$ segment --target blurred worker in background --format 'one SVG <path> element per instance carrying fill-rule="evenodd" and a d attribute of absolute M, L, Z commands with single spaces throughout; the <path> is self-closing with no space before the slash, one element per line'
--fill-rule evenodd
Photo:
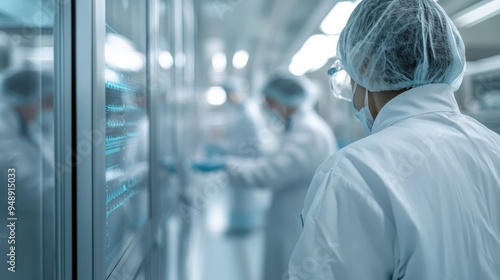
<path fill-rule="evenodd" d="M 283 128 L 278 149 L 272 153 L 254 158 L 247 158 L 229 157 L 226 162 L 220 164 L 220 168 L 226 168 L 231 185 L 242 188 L 249 187 L 265 188 L 273 191 L 273 196 L 267 219 L 265 258 L 265 280 L 272 280 L 280 279 L 287 269 L 288 260 L 301 232 L 300 212 L 303 206 L 303 201 L 314 172 L 321 162 L 336 150 L 337 144 L 333 132 L 323 119 L 313 110 L 308 101 L 310 94 L 310 89 L 305 79 L 286 75 L 276 75 L 267 82 L 263 89 L 265 99 L 266 109 Z"/>
<path fill-rule="evenodd" d="M 263 121 L 258 110 L 257 104 L 247 97 L 248 86 L 246 81 L 242 78 L 236 77 L 231 77 L 221 86 L 226 93 L 227 99 L 224 110 L 224 115 L 227 119 L 225 125 L 225 138 L 224 136 L 222 147 L 225 152 L 231 155 L 243 157 L 256 157 L 259 153 L 259 148 L 257 139 L 258 131 L 263 125 Z M 252 147 L 246 147 L 246 144 L 252 144 Z"/>
<path fill-rule="evenodd" d="M 228 156 L 251 159 L 255 158 L 262 154 L 260 142 L 258 135 L 264 124 L 258 105 L 253 99 L 247 97 L 248 86 L 245 79 L 238 77 L 230 77 L 222 86 L 227 96 L 227 100 L 223 107 L 225 120 L 224 136 L 221 148 Z M 239 188 L 235 186 L 228 188 L 229 196 L 229 207 L 228 234 L 241 235 L 249 233 L 257 226 L 262 225 L 264 220 L 265 202 L 268 194 L 262 190 L 254 188 Z"/>
<path fill-rule="evenodd" d="M 54 243 L 54 177 L 53 160 L 54 144 L 43 140 L 43 123 L 53 121 L 44 111 L 52 111 L 53 80 L 51 75 L 33 70 L 24 69 L 8 71 L 4 74 L 0 89 L 0 180 L 7 183 L 9 178 L 14 180 L 15 192 L 14 216 L 18 218 L 15 222 L 16 242 L 16 272 L 12 273 L 5 269 L 0 272 L 1 279 L 38 279 L 43 266 L 44 276 L 52 279 L 53 266 L 52 259 L 41 257 L 45 254 L 53 257 Z M 8 228 L 4 226 L 0 230 L 0 251 L 9 252 L 10 245 L 7 241 L 7 237 L 10 233 Z M 5 207 L 0 213 L 0 219 L 7 221 L 7 186 L 4 191 L 0 193 L 0 200 Z M 1 258 L 4 265 L 7 260 L 6 254 L 2 254 Z M 43 240 L 36 236 L 44 236 Z"/>
<path fill-rule="evenodd" d="M 456 28 L 444 11 L 434 0 L 364 0 L 357 6 L 340 36 L 338 46 L 338 60 L 329 71 L 334 95 L 353 102 L 353 108 L 368 136 L 337 152 L 318 168 L 306 198 L 303 214 L 304 230 L 291 258 L 288 279 L 415 279 L 500 279 L 500 136 L 474 120 L 460 113 L 454 93 L 460 87 L 466 64 L 464 44 Z"/>

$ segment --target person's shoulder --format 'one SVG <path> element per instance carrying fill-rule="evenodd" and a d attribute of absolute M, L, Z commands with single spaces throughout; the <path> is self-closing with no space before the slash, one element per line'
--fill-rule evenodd
<path fill-rule="evenodd" d="M 327 124 L 326 123 L 326 122 L 314 109 L 310 108 L 306 108 L 302 109 L 301 113 L 304 119 L 311 120 L 317 120 L 321 123 Z"/>
<path fill-rule="evenodd" d="M 367 159 L 367 156 L 373 157 L 372 156 L 375 152 L 375 148 L 380 148 L 380 144 L 376 144 L 375 135 L 371 135 L 371 136 L 360 139 L 340 149 L 331 155 L 317 170 L 323 172 L 328 172 L 334 170 L 338 170 L 347 166 L 351 166 L 353 167 L 358 164 Z"/>
<path fill-rule="evenodd" d="M 351 188 L 354 187 L 363 192 L 371 192 L 370 188 L 373 187 L 370 181 L 377 179 L 372 176 L 383 171 L 382 163 L 387 156 L 385 155 L 395 152 L 394 150 L 399 144 L 395 143 L 392 146 L 391 142 L 398 142 L 396 138 L 385 142 L 381 142 L 388 137 L 383 133 L 377 133 L 361 139 L 347 146 L 340 149 L 327 158 L 317 169 L 316 174 L 324 174 L 325 177 L 330 177 L 332 187 L 338 188 L 347 187 Z"/>
<path fill-rule="evenodd" d="M 331 134 L 333 134 L 332 130 L 328 124 L 318 113 L 311 109 L 305 109 L 296 115 L 298 116 L 291 122 L 296 124 L 294 125 L 300 126 L 302 130 L 306 130 Z"/>
<path fill-rule="evenodd" d="M 500 135 L 499 133 L 494 131 L 478 120 L 474 117 L 469 116 L 465 115 L 462 115 L 465 121 L 469 126 L 472 129 L 478 134 L 480 134 L 482 139 L 486 141 L 493 140 L 493 144 L 500 145 Z M 496 118 L 493 116 L 494 117 L 487 116 L 483 116 L 483 118 Z"/>
<path fill-rule="evenodd" d="M 355 193 L 364 195 L 368 195 L 372 192 L 364 177 L 366 172 L 370 165 L 367 165 L 363 158 L 359 153 L 360 149 L 363 149 L 367 142 L 365 137 L 337 151 L 326 159 L 317 169 L 306 198 L 305 209 L 314 204 L 318 204 L 318 200 L 322 199 L 326 193 L 333 193 L 337 194 L 344 193 Z"/>

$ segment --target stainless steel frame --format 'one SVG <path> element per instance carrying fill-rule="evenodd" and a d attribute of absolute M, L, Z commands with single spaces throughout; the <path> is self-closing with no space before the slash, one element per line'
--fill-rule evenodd
<path fill-rule="evenodd" d="M 60 177 L 60 185 L 70 186 L 73 182 L 73 194 L 70 187 L 62 188 L 58 196 L 62 206 L 59 211 L 61 243 L 59 250 L 59 261 L 63 264 L 58 271 L 60 279 L 100 280 L 105 279 L 132 279 L 139 269 L 147 271 L 154 280 L 163 268 L 156 258 L 160 255 L 166 255 L 157 248 L 164 238 L 167 215 L 165 211 L 174 208 L 162 206 L 160 184 L 158 180 L 160 161 L 158 153 L 150 153 L 150 184 L 151 204 L 149 220 L 136 235 L 115 266 L 108 278 L 106 269 L 105 222 L 105 154 L 106 116 L 105 112 L 104 49 L 106 37 L 106 8 L 105 1 L 91 0 L 74 0 L 71 5 L 64 6 L 64 15 L 58 20 L 65 28 L 60 31 L 66 42 L 60 42 L 61 55 L 66 59 L 61 59 L 58 73 L 64 81 L 59 84 L 61 92 L 70 92 L 73 87 L 74 95 L 69 98 L 59 100 L 58 107 L 63 108 L 58 114 L 58 119 L 62 128 L 58 137 L 60 145 L 72 145 L 74 150 L 75 172 Z M 193 2 L 186 3 L 181 0 L 170 0 L 174 8 L 171 15 L 173 27 L 174 55 L 181 52 L 190 57 L 183 69 L 175 67 L 173 79 L 175 99 L 176 103 L 174 117 L 177 123 L 172 135 L 175 139 L 178 163 L 177 168 L 181 186 L 187 189 L 189 184 L 185 162 L 192 147 L 185 141 L 191 137 L 187 126 L 195 124 L 192 110 L 196 109 L 194 81 L 194 25 Z M 158 102 L 161 92 L 157 84 L 161 82 L 156 80 L 158 71 L 158 23 L 159 0 L 148 0 L 147 4 L 148 22 L 147 37 L 147 61 L 148 111 L 150 123 L 150 149 L 158 149 Z M 185 262 L 180 261 L 181 271 L 178 279 L 184 279 Z M 189 239 L 184 239 L 180 247 L 186 250 Z M 72 217 L 66 215 L 73 206 L 75 213 Z M 185 223 L 183 232 L 189 233 L 189 224 Z M 68 120 L 72 113 L 74 127 L 69 124 Z M 69 154 L 59 154 L 58 159 L 67 158 Z M 71 45 L 68 41 L 72 34 L 74 39 Z M 186 258 L 180 251 L 177 257 Z M 73 222 L 72 230 L 66 226 L 71 225 L 71 218 Z M 73 263 L 68 260 L 72 257 L 76 259 Z M 74 29 L 70 28 L 72 20 L 74 24 Z M 72 252 L 71 243 L 75 246 Z"/>
<path fill-rule="evenodd" d="M 157 101 L 160 95 L 160 87 L 157 73 L 159 73 L 158 56 L 158 49 L 159 17 L 159 0 L 149 0 L 147 10 L 148 26 L 147 37 L 148 63 L 148 72 L 147 76 L 149 88 L 149 98 L 148 103 L 150 127 L 150 140 L 149 147 L 154 148 L 159 147 L 158 138 L 159 122 L 157 117 L 159 113 Z M 161 255 L 158 248 L 160 247 L 162 235 L 161 210 L 161 194 L 160 190 L 161 182 L 159 182 L 159 167 L 160 163 L 159 152 L 154 153 L 150 153 L 150 177 L 149 181 L 151 186 L 151 204 L 152 232 L 152 243 L 151 257 L 149 262 L 151 275 L 156 279 L 160 279 L 159 276 L 161 266 L 159 262 Z"/>
<path fill-rule="evenodd" d="M 72 79 L 73 77 L 72 26 L 73 21 L 72 12 L 73 5 L 71 1 L 61 2 L 55 0 L 54 48 L 55 54 L 54 58 L 55 68 L 55 111 L 55 146 L 59 149 L 55 149 L 56 175 L 55 201 L 56 217 L 56 228 L 55 232 L 56 248 L 56 279 L 71 279 L 73 275 L 73 193 L 74 195 L 73 182 L 72 144 L 73 104 L 73 86 Z"/>
<path fill-rule="evenodd" d="M 93 126 L 92 110 L 95 87 L 95 73 L 93 72 L 96 62 L 93 51 L 96 45 L 94 34 L 96 23 L 94 19 L 96 9 L 97 1 L 77 0 L 73 9 L 75 18 L 74 48 L 75 52 L 74 56 L 75 110 L 74 114 L 75 120 L 73 148 L 75 153 L 74 157 L 76 168 L 74 184 L 75 192 L 74 200 L 76 215 L 74 215 L 76 224 L 73 229 L 76 240 L 74 257 L 76 261 L 73 277 L 79 280 L 98 279 L 99 272 L 94 267 L 95 252 L 93 239 L 95 230 L 93 220 L 94 216 L 93 205 L 93 190 L 94 182 L 93 178 L 94 146 L 92 139 L 87 134 L 92 132 Z M 97 258 L 96 262 L 101 261 Z"/>

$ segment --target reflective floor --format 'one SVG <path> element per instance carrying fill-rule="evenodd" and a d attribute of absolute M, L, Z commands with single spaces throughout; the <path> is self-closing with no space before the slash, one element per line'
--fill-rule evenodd
<path fill-rule="evenodd" d="M 235 222 L 229 222 L 234 204 L 234 194 L 228 189 L 224 189 L 208 203 L 203 214 L 199 218 L 199 228 L 194 229 L 198 246 L 193 246 L 193 262 L 189 266 L 193 268 L 190 275 L 192 280 L 261 280 L 263 271 L 264 245 L 264 222 L 265 210 L 270 198 L 269 194 L 263 193 L 246 193 L 245 195 L 252 197 L 259 201 L 246 208 L 242 215 L 238 216 L 240 222 L 244 220 L 246 224 L 245 228 L 250 230 L 233 230 L 229 229 L 242 228 L 242 223 Z"/>
<path fill-rule="evenodd" d="M 258 230 L 244 237 L 230 237 L 219 234 L 206 234 L 202 240 L 203 252 L 201 256 L 204 260 L 202 267 L 200 277 L 196 280 L 260 280 L 262 276 L 264 237 L 263 230 Z"/>

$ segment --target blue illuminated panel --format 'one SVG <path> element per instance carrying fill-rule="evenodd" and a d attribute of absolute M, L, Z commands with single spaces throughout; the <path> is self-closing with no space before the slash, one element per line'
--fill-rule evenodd
<path fill-rule="evenodd" d="M 146 103 L 147 97 L 145 88 L 146 75 L 144 53 L 139 44 L 135 43 L 126 36 L 118 32 L 116 27 L 108 23 L 107 27 L 105 80 L 106 94 L 105 100 L 106 124 L 105 152 L 106 180 L 106 210 L 105 214 L 106 224 L 106 268 L 108 276 L 113 269 L 141 227 L 147 220 L 149 216 L 149 197 L 148 180 L 149 168 L 148 164 L 149 156 L 149 127 Z"/>

